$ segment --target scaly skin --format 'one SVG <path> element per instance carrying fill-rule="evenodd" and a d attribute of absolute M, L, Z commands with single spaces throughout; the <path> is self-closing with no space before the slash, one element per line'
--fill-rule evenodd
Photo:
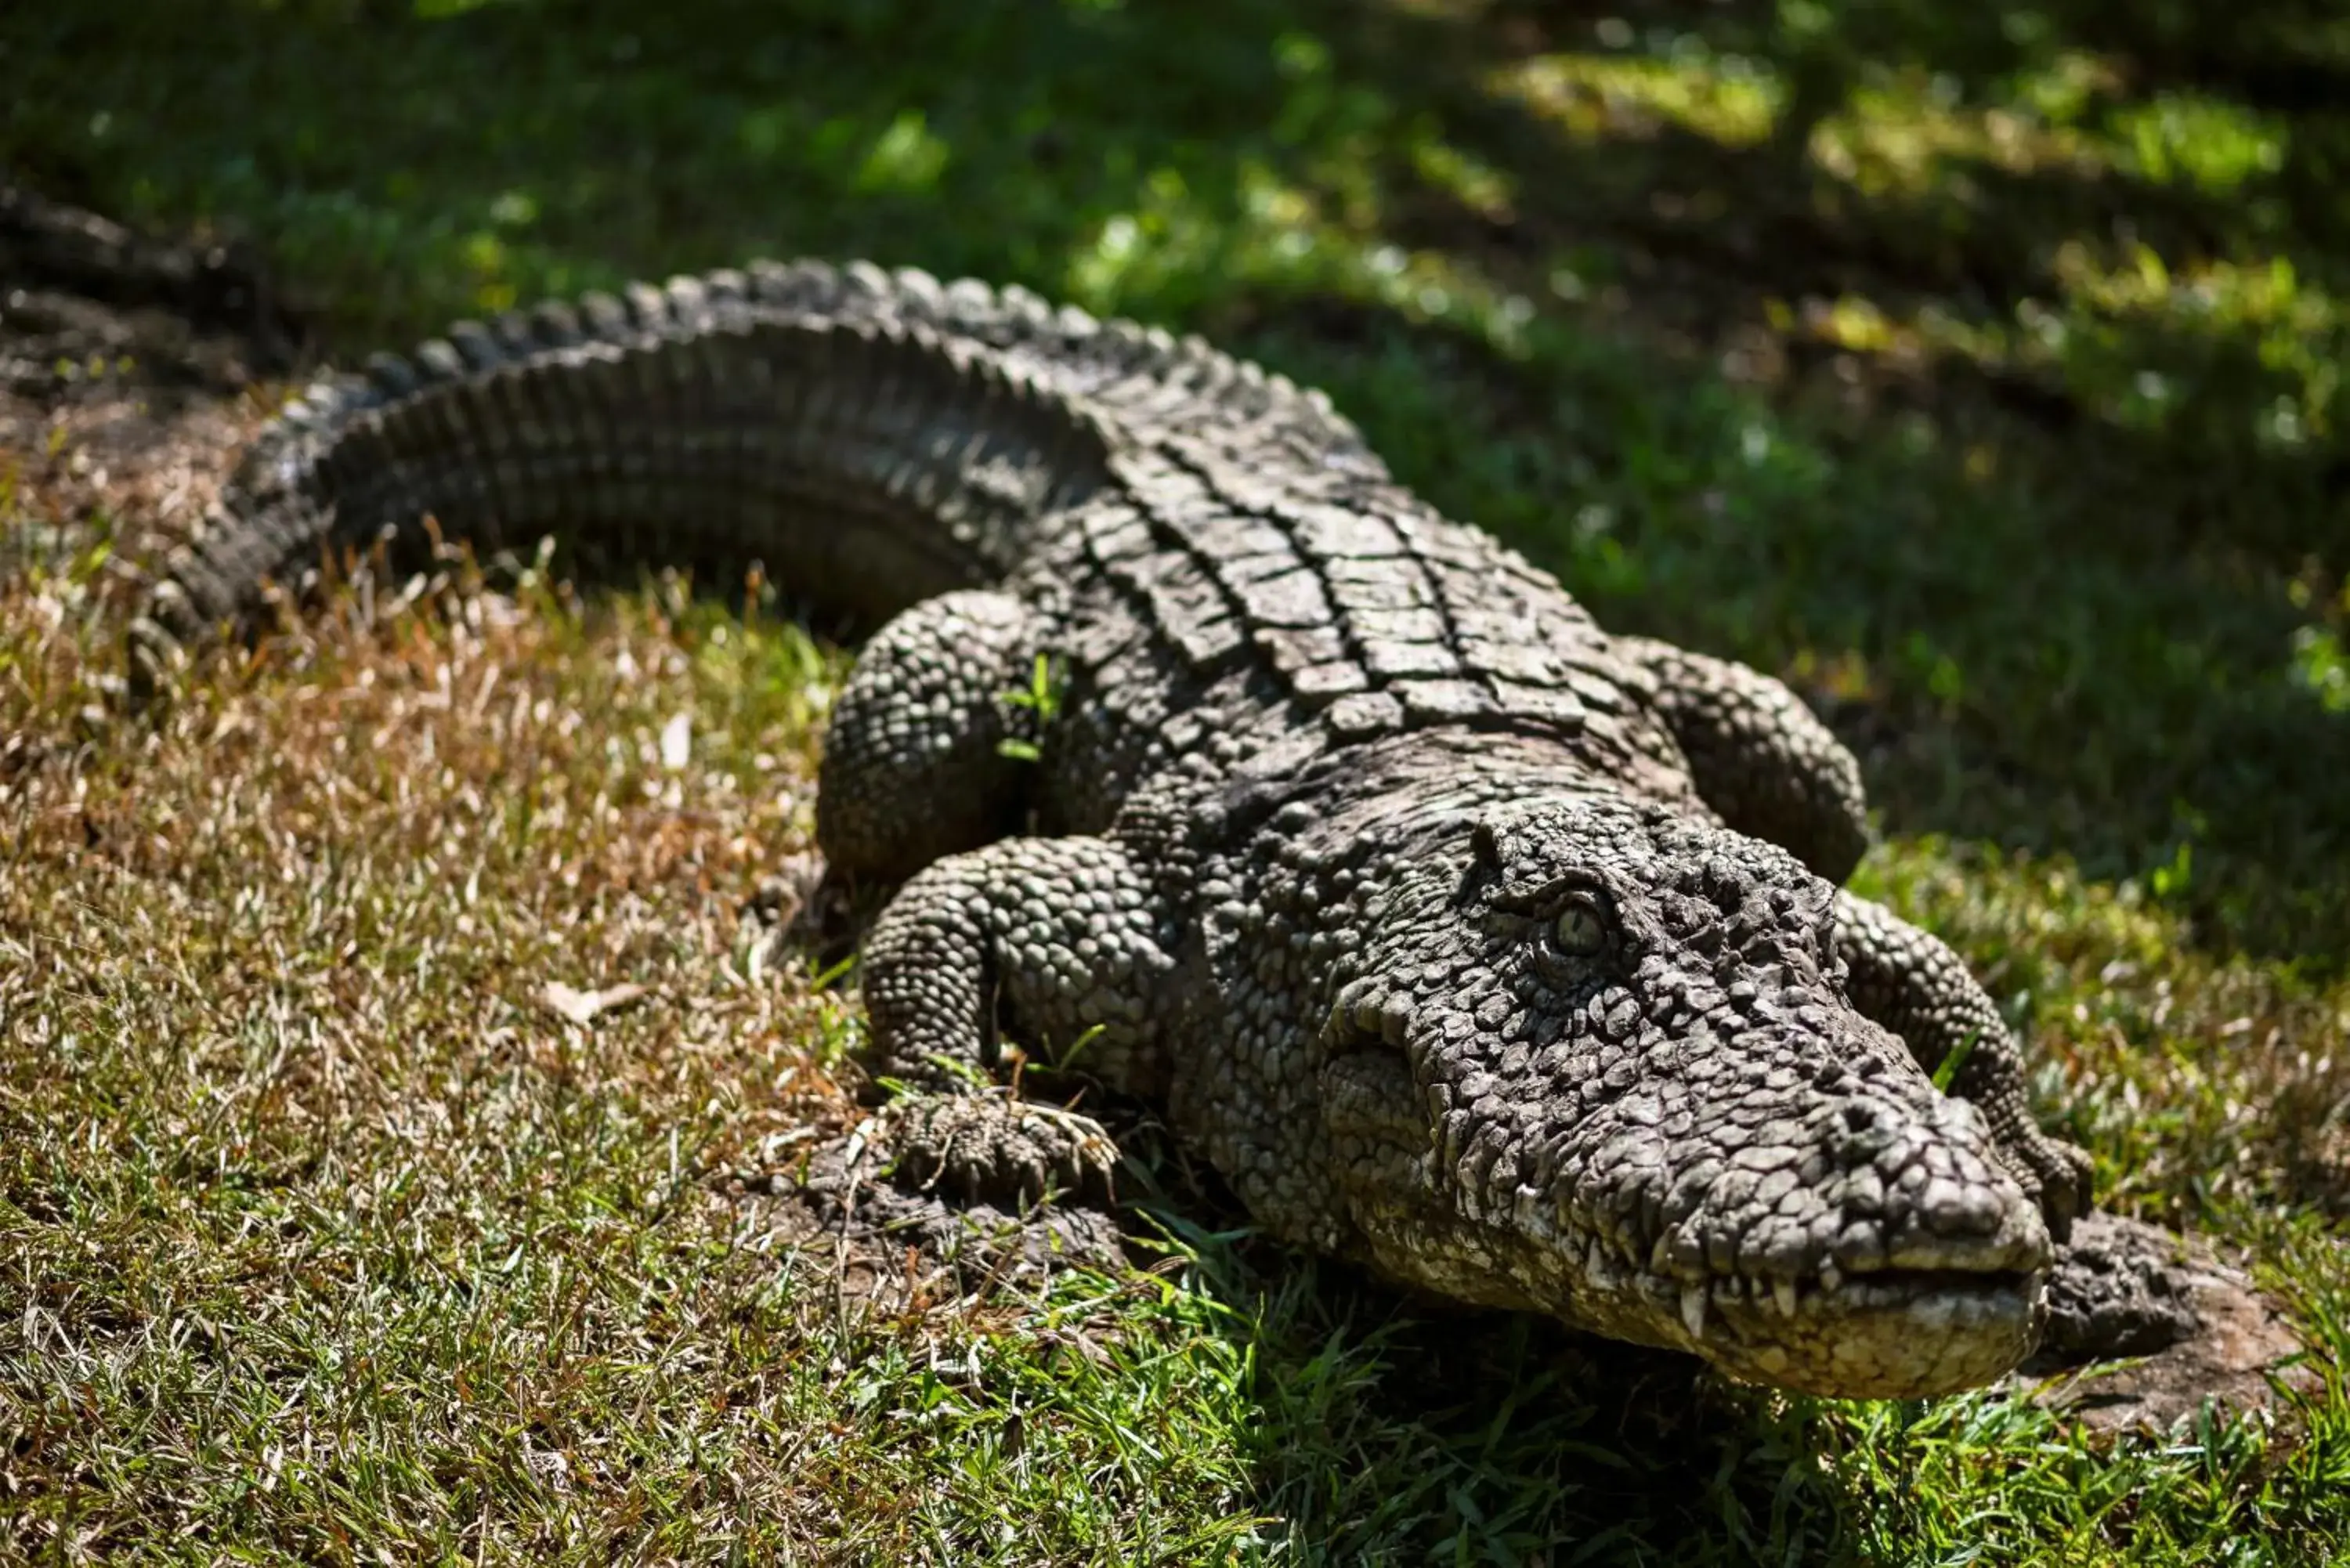
<path fill-rule="evenodd" d="M 1857 767 L 1784 687 L 1748 670 L 1600 628 L 1550 576 L 1401 490 L 1326 400 L 1204 347 L 968 283 L 804 264 L 723 274 L 504 319 L 313 389 L 259 444 L 206 535 L 175 559 L 134 639 L 135 680 L 151 690 L 192 639 L 252 615 L 269 579 L 298 585 L 325 546 L 417 547 L 421 519 L 491 548 L 559 530 L 591 560 L 671 562 L 736 574 L 753 563 L 828 613 L 881 624 L 835 710 L 822 779 L 818 836 L 835 877 L 901 886 L 868 935 L 861 968 L 874 1073 L 917 1087 L 889 1112 L 901 1179 L 985 1198 L 1098 1185 L 1115 1151 L 1088 1118 L 991 1091 L 1000 1037 L 1064 1051 L 1112 1087 L 1152 1097 L 1274 1233 L 1462 1300 L 1542 1311 L 1604 1334 L 1691 1350 L 1738 1376 L 1827 1394 L 1919 1396 L 1987 1381 L 2033 1345 L 2064 1230 L 2085 1205 L 2085 1162 L 2031 1123 L 2015 1041 L 1948 948 L 1835 887 L 1866 844 Z M 1049 723 L 1009 706 L 1042 653 L 1059 684 Z M 2067 1300 L 2113 1293 L 2110 1259 Z M 1952 1098 L 1928 1074 L 1963 1045 Z M 1039 744 L 1034 764 L 1003 754 L 1015 732 Z"/>

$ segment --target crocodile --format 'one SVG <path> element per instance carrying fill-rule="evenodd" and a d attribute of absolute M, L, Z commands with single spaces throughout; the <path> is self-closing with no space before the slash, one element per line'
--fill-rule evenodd
<path fill-rule="evenodd" d="M 686 567 L 705 586 L 758 572 L 867 640 L 828 716 L 815 831 L 831 880 L 886 892 L 858 970 L 897 1181 L 975 1201 L 1101 1198 L 1118 1150 L 1089 1115 L 1005 1090 L 1031 1054 L 1152 1104 L 1271 1235 L 1457 1302 L 1544 1313 L 1602 1336 L 1692 1352 L 1735 1378 L 1832 1396 L 1925 1396 L 1994 1380 L 2033 1350 L 2090 1188 L 2085 1158 L 2033 1121 L 2016 1036 L 1950 947 L 1842 886 L 1868 843 L 1857 763 L 1787 686 L 1736 663 L 1603 628 L 1551 574 L 1402 487 L 1326 397 L 1191 338 L 909 268 L 765 263 L 514 312 L 316 381 L 257 436 L 203 528 L 165 561 L 130 637 L 132 687 L 160 692 L 197 647 L 377 549 L 399 570 L 445 537 L 514 551 L 560 536 L 584 570 Z M 2084 1298 L 2130 1289 L 2108 1251 L 2059 1315 L 2144 1348 L 2148 1315 Z"/>

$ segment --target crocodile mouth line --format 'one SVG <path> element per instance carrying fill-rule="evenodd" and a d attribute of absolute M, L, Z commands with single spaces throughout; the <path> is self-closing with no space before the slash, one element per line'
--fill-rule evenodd
<path fill-rule="evenodd" d="M 2028 1308 L 2035 1274 L 2014 1269 L 1972 1271 L 1960 1268 L 1888 1268 L 1859 1273 L 1806 1277 L 1725 1275 L 1702 1282 L 1652 1276 L 1652 1284 L 1676 1302 L 1682 1324 L 1693 1340 L 1705 1340 L 1712 1325 L 1767 1329 L 1774 1323 L 1812 1323 L 1885 1315 L 1910 1316 L 1925 1324 L 1937 1319 L 1960 1319 Z"/>
<path fill-rule="evenodd" d="M 1709 1305 L 1756 1307 L 1787 1319 L 1851 1302 L 1878 1308 L 1939 1293 L 1958 1298 L 1988 1299 L 2027 1293 L 2040 1271 L 2007 1265 L 1976 1268 L 1944 1263 L 1846 1268 L 1826 1260 L 1799 1274 L 1734 1272 L 1685 1274 L 1657 1267 L 1652 1260 L 1635 1261 L 1622 1247 L 1594 1237 L 1580 1251 L 1585 1279 L 1619 1291 L 1627 1283 L 1645 1293 L 1702 1298 Z"/>
<path fill-rule="evenodd" d="M 1977 1271 L 1956 1268 L 1890 1268 L 1846 1275 L 1833 1286 L 1818 1275 L 1795 1284 L 1796 1313 L 1906 1306 L 1940 1297 L 1966 1300 L 1988 1300 L 2029 1293 L 2033 1274 L 2014 1269 Z"/>

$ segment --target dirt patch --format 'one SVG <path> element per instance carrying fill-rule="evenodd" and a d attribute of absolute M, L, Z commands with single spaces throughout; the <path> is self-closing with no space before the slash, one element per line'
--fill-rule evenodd
<path fill-rule="evenodd" d="M 302 330 L 278 308 L 264 271 L 249 258 L 229 251 L 152 237 L 0 181 L 0 488 L 12 492 L 14 524 L 0 538 L 0 574 L 82 553 L 104 538 L 114 552 L 100 590 L 112 599 L 132 593 L 141 576 L 135 565 L 194 531 L 243 444 L 269 413 L 268 384 L 292 372 L 302 356 Z"/>

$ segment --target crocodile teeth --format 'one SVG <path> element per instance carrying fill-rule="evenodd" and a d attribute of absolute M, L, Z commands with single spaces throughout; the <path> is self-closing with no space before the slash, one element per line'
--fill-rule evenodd
<path fill-rule="evenodd" d="M 1832 1262 L 1823 1264 L 1821 1271 L 1821 1282 L 1824 1290 L 1832 1293 L 1839 1288 L 1843 1278 L 1842 1271 Z"/>
<path fill-rule="evenodd" d="M 1781 1276 L 1773 1282 L 1773 1298 L 1782 1317 L 1794 1318 L 1797 1309 L 1797 1293 L 1794 1282 L 1790 1278 Z"/>
<path fill-rule="evenodd" d="M 1700 1286 L 1690 1285 L 1682 1287 L 1679 1303 L 1681 1317 L 1691 1337 L 1702 1340 L 1704 1333 L 1707 1298 L 1705 1291 Z"/>

